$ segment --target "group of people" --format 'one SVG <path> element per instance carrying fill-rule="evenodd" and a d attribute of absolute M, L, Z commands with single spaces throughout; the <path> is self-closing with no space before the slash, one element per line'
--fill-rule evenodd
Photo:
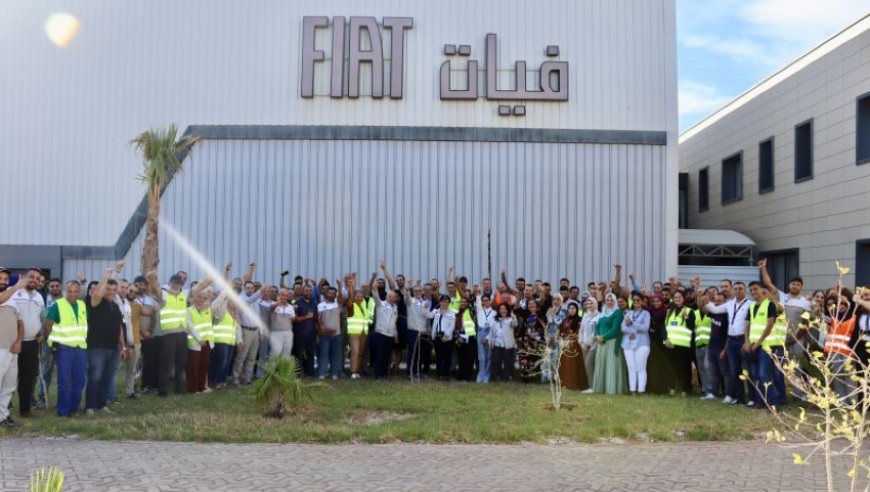
<path fill-rule="evenodd" d="M 196 393 L 249 383 L 262 374 L 270 357 L 296 357 L 303 377 L 339 379 L 349 372 L 351 380 L 371 376 L 378 382 L 400 373 L 414 381 L 429 378 L 485 383 L 517 379 L 524 382 L 555 381 L 566 389 L 607 394 L 691 394 L 696 379 L 703 398 L 760 408 L 784 404 L 788 391 L 776 363 L 786 352 L 804 362 L 814 350 L 828 352 L 840 367 L 850 360 L 869 361 L 866 343 L 870 341 L 870 288 L 854 293 L 840 286 L 804 297 L 802 279 L 792 278 L 785 293 L 772 284 L 764 259 L 759 264 L 761 280 L 748 283 L 725 281 L 702 289 L 700 277 L 685 285 L 676 279 L 639 286 L 633 274 L 623 286 L 622 265 L 614 265 L 614 278 L 608 282 L 590 282 L 581 288 L 562 277 L 555 291 L 548 282 L 516 278 L 512 287 L 504 270 L 495 285 L 489 277 L 474 285 L 450 268 L 445 279 L 413 280 L 389 272 L 385 263 L 365 281 L 352 272 L 333 282 L 297 277 L 288 285 L 288 272 L 281 273 L 278 286 L 254 282 L 255 263 L 240 277 L 230 279 L 233 263 L 227 263 L 222 280 L 209 278 L 187 285 L 187 274 L 180 270 L 161 285 L 154 271 L 133 280 L 117 279 L 125 263 L 107 269 L 100 281 L 47 279 L 39 268 L 29 269 L 10 287 L 10 272 L 0 268 L 0 426 L 15 425 L 8 408 L 17 388 L 19 416 L 29 418 L 33 405 L 49 406 L 48 389 L 56 371 L 56 414 L 67 417 L 79 412 L 84 391 L 84 413 L 111 412 L 107 405 L 118 400 L 118 373 L 124 369 L 124 390 L 131 399 L 143 394 Z M 847 394 L 850 382 L 841 380 L 838 392 Z"/>

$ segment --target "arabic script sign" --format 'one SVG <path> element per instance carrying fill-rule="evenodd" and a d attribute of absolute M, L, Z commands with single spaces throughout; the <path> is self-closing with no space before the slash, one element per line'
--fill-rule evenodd
<path fill-rule="evenodd" d="M 332 17 L 331 47 L 330 96 L 334 98 L 358 98 L 360 94 L 360 68 L 363 63 L 369 64 L 371 69 L 371 98 L 382 99 L 385 93 L 384 51 L 382 29 L 389 29 L 391 33 L 387 55 L 391 63 L 389 69 L 389 98 L 402 100 L 404 92 L 405 32 L 414 28 L 414 19 L 406 17 L 384 17 L 379 25 L 375 17 L 350 17 L 349 21 L 343 16 Z M 513 89 L 498 88 L 498 54 L 497 35 L 489 32 L 485 39 L 485 89 L 480 91 L 479 62 L 469 58 L 465 65 L 466 80 L 462 88 L 451 87 L 452 61 L 446 59 L 439 68 L 440 99 L 446 101 L 476 100 L 482 96 L 491 101 L 523 102 L 528 101 L 548 101 L 563 102 L 569 99 L 569 66 L 567 62 L 551 60 L 560 56 L 559 46 L 551 45 L 546 47 L 545 54 L 550 59 L 539 66 L 537 84 L 532 88 L 527 86 L 527 63 L 523 60 L 515 61 Z M 305 16 L 303 20 L 301 97 L 314 98 L 315 63 L 325 61 L 325 53 L 315 45 L 316 30 L 330 27 L 330 19 L 325 16 Z M 471 46 L 445 44 L 443 52 L 446 57 L 471 57 Z M 498 114 L 523 116 L 527 112 L 524 105 L 511 106 L 499 105 Z M 369 42 L 363 45 L 364 31 Z"/>

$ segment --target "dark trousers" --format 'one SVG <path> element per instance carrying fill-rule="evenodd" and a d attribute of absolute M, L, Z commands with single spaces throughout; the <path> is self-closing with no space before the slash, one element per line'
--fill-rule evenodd
<path fill-rule="evenodd" d="M 39 371 L 39 344 L 34 340 L 30 341 L 23 341 L 21 351 L 18 357 L 18 377 L 19 415 L 26 415 L 31 413 L 31 404 L 33 400 L 35 384 Z"/>
<path fill-rule="evenodd" d="M 431 362 L 431 353 L 432 347 L 431 340 L 427 337 L 421 336 L 420 332 L 412 330 L 408 330 L 407 335 L 407 366 L 409 375 L 413 376 L 420 374 L 424 374 L 428 375 Z"/>
<path fill-rule="evenodd" d="M 304 333 L 294 330 L 294 336 L 292 354 L 296 357 L 302 368 L 303 374 L 308 377 L 315 377 L 315 364 L 316 342 L 316 337 L 315 333 Z"/>
<path fill-rule="evenodd" d="M 444 341 L 439 338 L 434 341 L 436 356 L 436 373 L 439 378 L 445 378 L 449 377 L 451 365 L 454 342 L 453 340 L 448 341 Z"/>
<path fill-rule="evenodd" d="M 108 398 L 109 386 L 116 383 L 113 378 L 114 374 L 112 370 L 113 364 L 113 360 L 120 356 L 118 350 L 108 349 L 92 349 L 87 349 L 88 367 L 87 374 L 86 409 L 100 409 L 106 407 Z"/>
<path fill-rule="evenodd" d="M 230 355 L 234 351 L 235 347 L 228 344 L 220 343 L 216 343 L 209 358 L 208 375 L 208 380 L 210 385 L 214 385 L 225 384 L 228 377 L 227 372 L 227 368 L 230 363 Z"/>
<path fill-rule="evenodd" d="M 457 379 L 461 381 L 475 381 L 474 366 L 474 362 L 476 358 L 476 347 L 477 343 L 475 337 L 470 337 L 468 341 L 462 343 L 457 346 L 458 364 L 458 368 Z"/>
<path fill-rule="evenodd" d="M 694 357 L 694 349 L 687 347 L 675 346 L 670 350 L 671 359 L 678 380 L 673 383 L 678 387 L 674 388 L 686 393 L 692 392 L 692 361 Z"/>
<path fill-rule="evenodd" d="M 160 337 L 151 337 L 153 338 L 143 339 L 141 343 L 142 367 L 142 383 L 143 389 L 149 389 L 156 390 L 158 386 L 159 374 L 159 365 Z"/>
<path fill-rule="evenodd" d="M 201 346 L 199 351 L 196 351 L 188 349 L 188 356 L 186 372 L 187 386 L 188 393 L 196 393 L 201 392 L 206 388 L 210 354 L 211 353 L 210 345 L 206 344 Z"/>
<path fill-rule="evenodd" d="M 187 357 L 187 334 L 182 332 L 163 335 L 160 337 L 159 358 L 158 392 L 162 397 L 168 394 L 169 381 L 174 368 L 174 384 L 176 393 L 180 394 L 184 393 L 185 387 L 185 377 Z"/>
<path fill-rule="evenodd" d="M 376 332 L 371 338 L 371 342 L 374 365 L 376 379 L 386 379 L 388 375 L 390 361 L 392 356 L 392 350 L 394 342 L 394 338 Z"/>
<path fill-rule="evenodd" d="M 724 347 L 725 341 L 717 343 L 712 342 L 708 347 L 706 359 L 707 371 L 710 381 L 705 382 L 705 392 L 718 395 L 722 388 L 724 394 L 733 397 L 733 383 L 731 379 L 727 359 L 723 360 L 719 357 Z"/>
<path fill-rule="evenodd" d="M 726 376 L 731 379 L 731 386 L 733 389 L 731 396 L 740 403 L 745 403 L 744 381 L 740 379 L 743 368 L 743 359 L 742 348 L 744 344 L 744 336 L 729 336 L 726 345 L 726 349 L 728 360 L 729 374 Z"/>
<path fill-rule="evenodd" d="M 507 349 L 503 347 L 493 347 L 491 355 L 491 379 L 494 381 L 509 381 L 514 368 L 515 354 L 515 348 Z"/>

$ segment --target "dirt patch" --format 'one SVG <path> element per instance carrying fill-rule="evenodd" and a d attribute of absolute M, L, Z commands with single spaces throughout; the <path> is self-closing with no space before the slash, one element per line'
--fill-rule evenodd
<path fill-rule="evenodd" d="M 351 425 L 366 425 L 370 426 L 377 425 L 392 421 L 402 421 L 410 419 L 414 417 L 414 415 L 410 413 L 400 413 L 388 411 L 362 411 L 354 414 L 347 418 L 346 422 Z"/>

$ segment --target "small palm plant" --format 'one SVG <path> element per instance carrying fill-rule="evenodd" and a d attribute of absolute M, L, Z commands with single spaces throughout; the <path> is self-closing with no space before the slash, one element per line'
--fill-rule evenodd
<path fill-rule="evenodd" d="M 301 407 L 306 398 L 314 401 L 310 389 L 321 385 L 317 383 L 306 383 L 299 376 L 299 369 L 297 361 L 294 357 L 279 356 L 270 358 L 264 372 L 264 376 L 256 381 L 252 386 L 251 391 L 256 402 L 263 405 L 271 405 L 272 407 L 265 415 L 273 418 L 282 419 L 288 409 Z"/>
<path fill-rule="evenodd" d="M 153 129 L 141 133 L 131 140 L 130 144 L 141 154 L 143 161 L 143 173 L 137 177 L 147 185 L 148 210 L 146 224 L 146 234 L 143 248 L 141 270 L 146 275 L 157 268 L 159 262 L 158 231 L 160 207 L 160 196 L 174 174 L 181 171 L 182 165 L 181 158 L 202 138 L 194 135 L 183 135 L 179 139 L 176 124 L 172 124 L 168 127 Z"/>
<path fill-rule="evenodd" d="M 64 480 L 64 473 L 57 467 L 53 466 L 48 468 L 41 468 L 34 473 L 30 479 L 30 492 L 61 492 Z"/>

